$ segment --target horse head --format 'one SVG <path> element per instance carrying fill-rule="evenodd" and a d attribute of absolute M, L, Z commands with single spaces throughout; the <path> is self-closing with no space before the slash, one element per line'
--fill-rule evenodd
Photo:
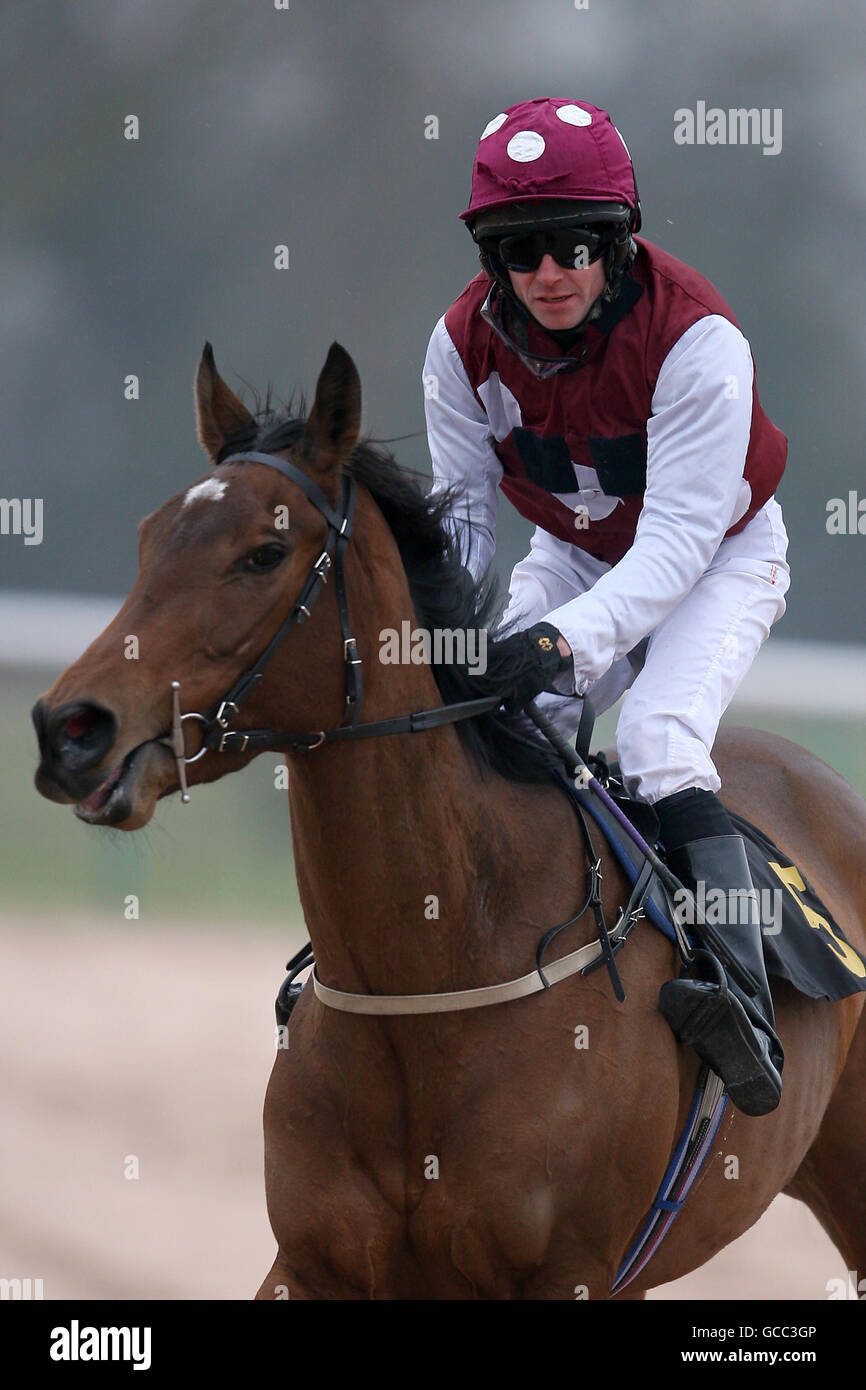
<path fill-rule="evenodd" d="M 360 381 L 354 363 L 343 348 L 333 343 L 320 375 L 309 419 L 297 421 L 292 445 L 279 451 L 299 481 L 262 462 L 232 456 L 255 440 L 261 426 L 221 378 L 207 343 L 194 381 L 198 437 L 213 466 L 211 472 L 158 507 L 139 527 L 139 574 L 126 602 L 108 627 L 37 702 L 32 712 L 41 757 L 35 780 L 39 793 L 56 802 L 74 805 L 76 816 L 89 823 L 135 831 L 151 819 L 157 800 L 178 790 L 181 763 L 171 750 L 172 680 L 180 680 L 186 709 L 209 711 L 267 646 L 291 610 L 325 544 L 329 524 L 307 491 L 338 508 L 343 466 L 358 441 L 361 409 Z M 252 693 L 246 715 L 266 725 L 289 710 L 301 729 L 327 724 L 343 705 L 343 666 L 322 656 L 339 651 L 340 625 L 332 586 L 317 608 L 315 625 L 298 624 L 288 645 L 275 654 L 272 679 Z M 261 746 L 248 754 L 233 751 L 187 763 L 189 783 L 212 781 L 246 764 Z M 201 715 L 184 719 L 185 753 L 194 757 L 207 721 Z"/>

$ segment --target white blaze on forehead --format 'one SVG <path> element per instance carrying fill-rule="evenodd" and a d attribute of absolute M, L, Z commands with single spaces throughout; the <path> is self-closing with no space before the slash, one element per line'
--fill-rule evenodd
<path fill-rule="evenodd" d="M 190 503 L 200 500 L 210 500 L 217 501 L 222 499 L 228 486 L 228 480 L 218 480 L 214 478 L 208 478 L 187 490 L 182 506 L 187 507 Z"/>

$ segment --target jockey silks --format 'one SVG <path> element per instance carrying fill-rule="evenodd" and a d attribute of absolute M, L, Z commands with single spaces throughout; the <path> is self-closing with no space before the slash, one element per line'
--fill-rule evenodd
<path fill-rule="evenodd" d="M 638 253 L 617 300 L 606 304 L 567 355 L 582 363 L 576 370 L 539 380 L 480 315 L 492 283 L 485 273 L 476 276 L 446 313 L 443 324 L 463 365 L 471 389 L 490 419 L 492 446 L 504 472 L 499 485 L 520 513 L 549 533 L 613 565 L 631 548 L 643 504 L 647 472 L 647 428 L 659 373 L 672 347 L 691 326 L 708 315 L 717 315 L 740 327 L 725 300 L 702 275 L 643 238 L 636 238 Z M 753 370 L 749 381 L 733 376 L 723 379 L 718 389 L 752 397 L 751 425 L 743 472 L 746 485 L 738 513 L 724 535 L 738 534 L 773 495 L 785 467 L 787 440 L 760 407 Z M 527 347 L 547 359 L 562 355 L 562 349 L 550 335 L 530 319 Z M 598 493 L 600 504 L 587 510 L 579 494 Z"/>

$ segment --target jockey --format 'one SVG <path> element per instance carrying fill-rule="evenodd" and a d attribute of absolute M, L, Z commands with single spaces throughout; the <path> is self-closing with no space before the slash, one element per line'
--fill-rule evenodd
<path fill-rule="evenodd" d="M 574 735 L 585 693 L 600 712 L 626 692 L 616 731 L 623 780 L 630 795 L 654 806 L 671 870 L 689 887 L 720 888 L 736 908 L 721 927 L 732 953 L 760 983 L 754 998 L 724 979 L 676 979 L 662 987 L 658 1005 L 675 1033 L 720 1074 L 735 1105 L 748 1114 L 766 1114 L 780 1103 L 782 1056 L 765 969 L 756 899 L 743 844 L 717 794 L 722 784 L 710 754 L 721 717 L 785 604 L 787 535 L 774 493 L 785 466 L 787 441 L 759 406 L 751 350 L 726 302 L 703 276 L 637 234 L 642 219 L 633 166 L 625 143 L 606 112 L 586 102 L 542 98 L 514 105 L 489 121 L 479 141 L 469 207 L 461 215 L 479 248 L 482 268 L 436 324 L 423 368 L 427 426 L 436 493 L 452 497 L 448 521 L 474 579 L 484 574 L 494 553 L 497 485 L 535 528 L 529 553 L 514 569 L 503 623 L 517 629 L 538 660 L 508 704 L 523 706 L 535 697 L 565 736 Z"/>

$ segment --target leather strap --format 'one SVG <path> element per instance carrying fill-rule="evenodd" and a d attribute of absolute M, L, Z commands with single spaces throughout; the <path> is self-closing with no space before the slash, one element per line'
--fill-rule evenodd
<path fill-rule="evenodd" d="M 575 740 L 575 747 L 578 754 L 586 763 L 590 753 L 590 743 L 593 732 L 595 720 L 595 713 L 594 708 L 588 697 L 585 694 L 582 698 L 582 704 L 580 718 Z"/>
<path fill-rule="evenodd" d="M 286 734 L 276 730 L 229 731 L 223 735 L 219 751 L 239 751 L 258 748 L 285 747 L 300 751 L 316 747 L 326 742 L 353 740 L 405 733 L 415 733 L 457 722 L 499 709 L 502 696 L 492 696 L 419 711 L 388 719 L 358 723 L 312 734 L 302 735 Z"/>
<path fill-rule="evenodd" d="M 301 487 L 307 497 L 322 514 L 330 526 L 339 531 L 344 518 L 333 510 L 323 493 L 309 475 L 290 462 L 272 454 L 254 451 L 244 451 L 231 454 L 219 460 L 219 466 L 233 462 L 255 462 L 263 464 L 278 471 Z"/>
<path fill-rule="evenodd" d="M 544 967 L 547 986 L 537 970 L 516 979 L 495 985 L 461 991 L 413 995 L 371 995 L 350 993 L 332 989 L 321 982 L 314 966 L 312 977 L 314 993 L 324 1004 L 337 1010 L 350 1013 L 387 1016 L 438 1013 L 465 1010 L 508 1002 L 540 991 L 561 980 L 584 970 L 603 955 L 601 944 L 595 941 Z M 625 929 L 627 919 L 623 919 L 610 931 L 610 941 L 615 942 Z"/>

